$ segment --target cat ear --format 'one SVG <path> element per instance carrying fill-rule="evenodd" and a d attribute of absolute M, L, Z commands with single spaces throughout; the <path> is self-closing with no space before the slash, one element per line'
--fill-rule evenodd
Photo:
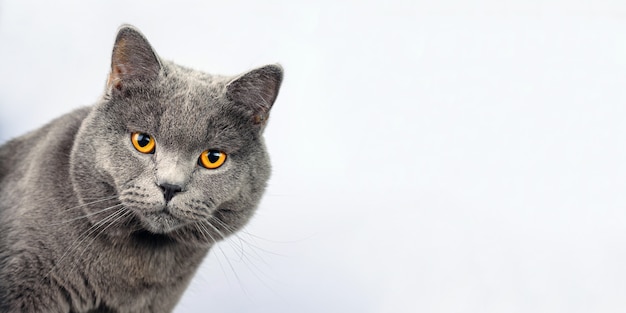
<path fill-rule="evenodd" d="M 237 77 L 227 84 L 227 96 L 233 101 L 239 105 L 245 106 L 243 108 L 252 114 L 252 123 L 260 125 L 264 125 L 268 118 L 270 109 L 275 101 L 279 91 L 283 76 L 283 69 L 279 64 L 269 65 L 255 69 Z"/>
<path fill-rule="evenodd" d="M 144 81 L 149 81 L 157 77 L 161 68 L 160 60 L 147 40 L 136 28 L 130 25 L 122 25 L 118 31 L 113 50 L 111 64 L 111 71 L 107 85 L 110 88 L 115 88 L 119 90 L 125 83 L 133 80 Z"/>

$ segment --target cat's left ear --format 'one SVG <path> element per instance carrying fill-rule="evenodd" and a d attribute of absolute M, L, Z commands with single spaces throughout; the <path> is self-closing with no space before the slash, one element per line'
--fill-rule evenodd
<path fill-rule="evenodd" d="M 283 77 L 283 69 L 279 64 L 269 65 L 255 69 L 237 77 L 227 84 L 227 96 L 233 101 L 239 105 L 245 106 L 243 108 L 252 114 L 252 122 L 257 125 L 263 126 L 266 122 L 269 116 L 269 112 L 278 95 Z"/>
<path fill-rule="evenodd" d="M 111 72 L 107 84 L 109 88 L 114 88 L 120 90 L 124 85 L 134 81 L 146 82 L 156 78 L 161 70 L 161 63 L 155 52 L 147 40 L 138 29 L 130 25 L 124 25 L 119 28 L 112 54 L 111 65 Z"/>

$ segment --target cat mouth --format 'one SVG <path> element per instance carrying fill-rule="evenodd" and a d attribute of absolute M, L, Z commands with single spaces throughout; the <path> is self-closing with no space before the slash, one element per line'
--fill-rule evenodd
<path fill-rule="evenodd" d="M 144 228 L 148 231 L 152 233 L 159 234 L 166 234 L 175 230 L 179 228 L 185 224 L 182 221 L 174 216 L 166 210 L 161 210 L 163 211 L 145 213 L 141 214 L 140 219 L 142 222 Z"/>

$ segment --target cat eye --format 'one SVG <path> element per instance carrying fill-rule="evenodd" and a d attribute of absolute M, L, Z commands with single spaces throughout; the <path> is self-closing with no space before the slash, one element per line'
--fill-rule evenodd
<path fill-rule="evenodd" d="M 223 165 L 226 159 L 226 154 L 218 150 L 211 149 L 203 152 L 199 157 L 198 164 L 208 169 L 215 169 Z"/>
<path fill-rule="evenodd" d="M 155 140 L 149 135 L 145 133 L 137 132 L 132 132 L 131 135 L 131 141 L 135 149 L 140 152 L 146 154 L 154 153 L 155 147 Z"/>

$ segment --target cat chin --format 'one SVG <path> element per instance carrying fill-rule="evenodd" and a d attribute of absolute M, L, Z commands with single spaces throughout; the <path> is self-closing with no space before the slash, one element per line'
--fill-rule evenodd
<path fill-rule="evenodd" d="M 166 211 L 162 211 L 160 212 L 153 212 L 141 214 L 139 218 L 141 222 L 144 229 L 152 233 L 157 234 L 167 234 L 179 229 L 185 225 L 185 223 L 179 219 L 175 217 Z"/>

